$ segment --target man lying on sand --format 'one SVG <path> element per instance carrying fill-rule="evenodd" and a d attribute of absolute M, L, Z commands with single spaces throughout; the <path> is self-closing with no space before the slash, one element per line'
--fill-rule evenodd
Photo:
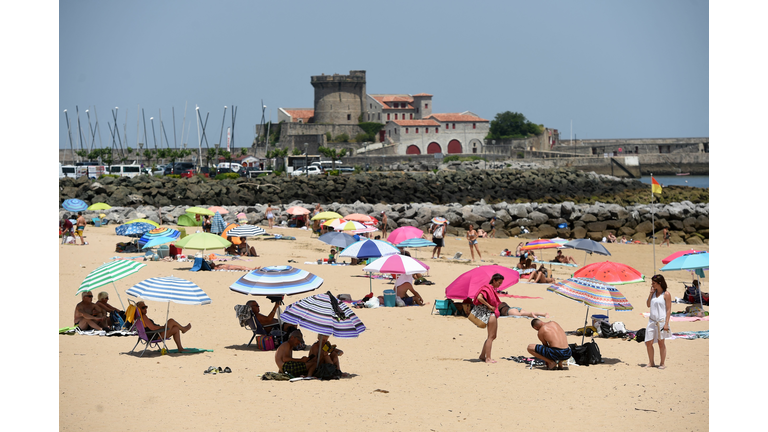
<path fill-rule="evenodd" d="M 570 358 L 572 354 L 564 330 L 555 321 L 544 322 L 538 319 L 533 319 L 531 323 L 532 328 L 538 331 L 538 337 L 543 344 L 530 344 L 527 349 L 530 354 L 544 361 L 547 365 L 547 369 L 552 370 L 557 366 L 559 370 L 563 369 L 562 362 Z"/>
<path fill-rule="evenodd" d="M 537 318 L 541 317 L 545 318 L 549 318 L 549 314 L 545 312 L 544 313 L 538 312 L 531 312 L 523 310 L 519 307 L 510 307 L 506 302 L 502 302 L 499 306 L 499 310 L 500 316 L 521 316 L 533 318 Z"/>

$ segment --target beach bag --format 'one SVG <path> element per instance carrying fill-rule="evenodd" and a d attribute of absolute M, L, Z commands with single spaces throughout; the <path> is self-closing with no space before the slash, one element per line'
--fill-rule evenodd
<path fill-rule="evenodd" d="M 626 333 L 626 329 L 624 324 L 622 323 L 624 322 L 616 322 L 612 324 L 612 328 L 614 332 L 619 333 Z"/>
<path fill-rule="evenodd" d="M 642 328 L 635 333 L 635 338 L 636 342 L 640 343 L 644 342 L 645 338 L 645 334 L 646 330 L 645 328 Z"/>
<path fill-rule="evenodd" d="M 600 351 L 598 346 L 594 340 L 580 346 L 573 344 L 568 344 L 572 352 L 572 356 L 575 362 L 579 365 L 585 365 L 587 366 L 593 364 L 603 363 Z"/>
<path fill-rule="evenodd" d="M 256 346 L 258 350 L 265 351 L 270 351 L 275 349 L 274 337 L 270 335 L 257 335 L 256 340 Z"/>
<path fill-rule="evenodd" d="M 442 225 L 438 226 L 433 233 L 433 237 L 439 239 L 443 238 L 444 228 L 444 226 Z"/>
<path fill-rule="evenodd" d="M 321 380 L 329 380 L 334 378 L 336 370 L 336 366 L 331 363 L 324 363 L 319 365 L 319 366 L 313 375 Z"/>
<path fill-rule="evenodd" d="M 475 305 L 472 309 L 468 317 L 470 321 L 480 328 L 486 328 L 490 316 L 493 312 L 487 306 L 480 304 L 482 305 Z"/>

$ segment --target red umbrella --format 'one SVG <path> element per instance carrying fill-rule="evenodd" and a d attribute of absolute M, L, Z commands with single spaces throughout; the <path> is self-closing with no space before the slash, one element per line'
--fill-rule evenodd
<path fill-rule="evenodd" d="M 398 244 L 406 240 L 414 238 L 420 238 L 425 234 L 421 229 L 411 226 L 404 226 L 394 230 L 387 238 L 387 241 L 394 244 Z"/>
<path fill-rule="evenodd" d="M 576 271 L 572 276 L 579 278 L 591 278 L 609 284 L 614 285 L 643 282 L 645 277 L 637 270 L 629 266 L 624 264 L 606 261 L 587 265 Z"/>
<path fill-rule="evenodd" d="M 677 258 L 684 255 L 691 254 L 696 254 L 705 252 L 707 251 L 701 251 L 690 249 L 692 250 L 687 250 L 674 253 L 670 255 L 663 259 L 662 260 L 662 264 L 667 264 Z"/>
<path fill-rule="evenodd" d="M 504 276 L 504 281 L 496 291 L 501 291 L 515 284 L 519 281 L 519 272 L 506 267 L 497 265 L 486 265 L 474 268 L 462 274 L 447 287 L 445 291 L 447 298 L 461 300 L 474 297 L 482 286 L 488 284 L 494 274 L 498 273 Z"/>

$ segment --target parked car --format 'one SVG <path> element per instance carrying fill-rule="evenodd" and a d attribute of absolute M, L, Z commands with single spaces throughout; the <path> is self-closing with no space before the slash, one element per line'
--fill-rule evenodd
<path fill-rule="evenodd" d="M 255 178 L 262 174 L 267 174 L 272 173 L 272 170 L 262 170 L 258 167 L 247 167 L 246 170 L 246 177 L 249 178 Z"/>
<path fill-rule="evenodd" d="M 164 175 L 178 174 L 180 175 L 183 173 L 187 174 L 189 170 L 196 171 L 196 164 L 189 162 L 178 162 L 173 164 L 168 164 L 164 169 Z"/>
<path fill-rule="evenodd" d="M 345 166 L 336 167 L 339 172 L 355 172 L 355 168 L 353 167 Z"/>
<path fill-rule="evenodd" d="M 62 166 L 60 163 L 60 170 L 59 177 L 61 178 L 65 177 L 76 178 L 76 167 L 73 165 L 66 165 Z"/>
<path fill-rule="evenodd" d="M 152 172 L 153 175 L 164 175 L 164 171 L 166 167 L 170 165 L 171 164 L 160 164 L 162 165 L 157 165 L 155 170 L 153 171 Z"/>
<path fill-rule="evenodd" d="M 309 167 L 305 167 L 299 168 L 295 170 L 291 173 L 292 176 L 309 175 L 318 175 L 323 173 L 323 169 L 317 166 L 310 165 Z"/>
<path fill-rule="evenodd" d="M 243 168 L 237 171 L 233 171 L 233 169 L 228 167 L 218 167 L 216 170 L 216 175 L 220 174 L 233 173 L 237 174 L 241 177 L 245 177 L 246 176 L 246 172 Z"/>

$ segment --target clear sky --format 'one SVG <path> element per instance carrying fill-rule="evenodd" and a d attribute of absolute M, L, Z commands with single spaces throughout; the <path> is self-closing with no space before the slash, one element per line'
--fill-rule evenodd
<path fill-rule="evenodd" d="M 92 126 L 98 114 L 101 132 L 96 134 L 96 146 L 112 145 L 109 123 L 115 106 L 121 139 L 135 149 L 137 140 L 137 106 L 144 110 L 149 146 L 155 147 L 150 117 L 154 117 L 155 137 L 160 146 L 160 112 L 170 144 L 174 145 L 172 109 L 175 113 L 176 142 L 180 145 L 186 103 L 185 141 L 196 148 L 198 138 L 194 114 L 196 104 L 204 118 L 210 112 L 206 133 L 210 146 L 219 141 L 224 106 L 228 106 L 224 129 L 232 123 L 231 106 L 237 106 L 234 140 L 237 147 L 250 145 L 261 116 L 261 99 L 267 107 L 266 117 L 277 121 L 277 107 L 312 107 L 314 98 L 309 76 L 367 70 L 367 93 L 433 93 L 433 112 L 471 111 L 491 121 L 497 113 L 509 110 L 523 113 L 530 121 L 560 130 L 561 139 L 569 139 L 572 131 L 579 138 L 709 137 L 709 3 L 700 1 L 544 1 L 392 1 L 384 2 L 337 1 L 319 2 L 215 1 L 111 2 L 83 0 L 59 2 L 59 148 L 69 148 L 64 110 L 68 111 L 75 149 L 79 147 L 76 106 L 84 136 L 89 134 L 85 109 L 90 109 Z M 143 122 L 138 128 L 143 143 Z"/>

